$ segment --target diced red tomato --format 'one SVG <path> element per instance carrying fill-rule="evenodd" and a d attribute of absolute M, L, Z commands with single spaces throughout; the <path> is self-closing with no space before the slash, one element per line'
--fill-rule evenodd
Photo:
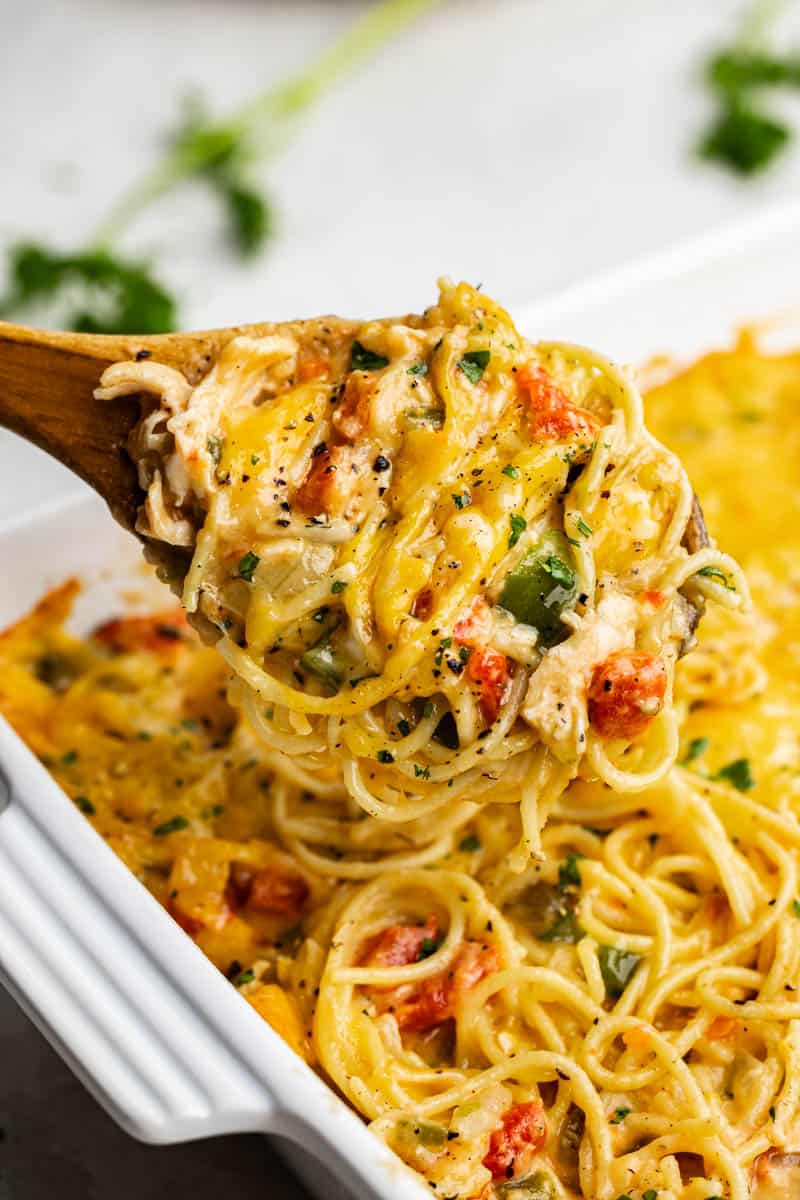
<path fill-rule="evenodd" d="M 705 1037 L 709 1040 L 726 1040 L 734 1036 L 739 1027 L 739 1022 L 734 1018 L 729 1016 L 719 1015 L 711 1022 L 706 1031 Z"/>
<path fill-rule="evenodd" d="M 309 515 L 343 516 L 363 486 L 363 478 L 367 465 L 363 448 L 346 445 L 340 445 L 315 456 L 305 479 L 296 492 L 294 502 L 301 511 Z"/>
<path fill-rule="evenodd" d="M 174 661 L 183 648 L 188 626 L 185 612 L 181 609 L 174 609 L 166 612 L 144 616 L 135 616 L 113 619 L 98 626 L 91 634 L 95 640 L 115 653 L 149 652 L 167 661 Z"/>
<path fill-rule="evenodd" d="M 602 738 L 632 739 L 643 734 L 661 710 L 667 686 L 667 673 L 663 658 L 652 653 L 624 650 L 612 655 L 596 668 L 588 692 L 590 721 Z"/>
<path fill-rule="evenodd" d="M 755 1181 L 762 1184 L 770 1183 L 776 1190 L 774 1192 L 770 1191 L 770 1195 L 783 1195 L 788 1200 L 794 1195 L 793 1184 L 797 1183 L 797 1175 L 800 1170 L 800 1152 L 783 1150 L 776 1147 L 772 1147 L 757 1156 L 753 1163 L 752 1174 Z M 781 1192 L 776 1189 L 782 1187 Z"/>
<path fill-rule="evenodd" d="M 435 915 L 430 915 L 424 925 L 393 925 L 386 928 L 371 941 L 361 959 L 362 964 L 372 966 L 404 966 L 418 961 L 425 941 L 436 941 L 438 936 L 438 923 Z"/>
<path fill-rule="evenodd" d="M 427 1032 L 456 1015 L 457 1007 L 462 996 L 477 985 L 481 980 L 500 969 L 499 955 L 495 947 L 482 945 L 467 941 L 450 969 L 425 981 L 416 993 L 395 1007 L 395 1014 L 399 1028 L 404 1031 L 415 1032 Z"/>
<path fill-rule="evenodd" d="M 264 868 L 255 875 L 248 902 L 248 907 L 256 911 L 286 914 L 299 914 L 303 909 L 310 894 L 310 887 L 302 875 L 273 868 Z"/>
<path fill-rule="evenodd" d="M 729 912 L 729 903 L 727 897 L 723 892 L 715 891 L 708 896 L 704 906 L 705 914 L 708 920 L 713 922 L 719 920 Z"/>
<path fill-rule="evenodd" d="M 481 710 L 486 721 L 491 724 L 496 720 L 503 702 L 511 676 L 509 660 L 506 656 L 488 647 L 473 650 L 467 664 L 467 673 L 470 679 L 479 686 Z"/>
<path fill-rule="evenodd" d="M 453 628 L 454 639 L 459 643 L 474 648 L 467 662 L 467 676 L 478 685 L 481 708 L 485 719 L 490 725 L 496 719 L 503 701 L 510 678 L 510 663 L 506 656 L 486 646 L 486 641 L 491 637 L 492 624 L 490 607 L 482 596 L 478 596 L 462 611 Z"/>
<path fill-rule="evenodd" d="M 230 866 L 226 890 L 226 896 L 232 908 L 244 907 L 247 903 L 252 889 L 255 874 L 255 869 L 247 863 L 233 861 Z"/>
<path fill-rule="evenodd" d="M 306 880 L 299 872 L 277 865 L 256 870 L 244 863 L 232 863 L 226 893 L 233 907 L 248 907 L 254 911 L 287 915 L 300 915 L 310 894 L 310 889 Z"/>
<path fill-rule="evenodd" d="M 411 615 L 422 621 L 428 620 L 432 613 L 433 609 L 433 594 L 430 588 L 423 588 L 417 595 L 413 603 L 411 610 Z"/>
<path fill-rule="evenodd" d="M 342 435 L 352 441 L 356 441 L 370 425 L 371 407 L 376 385 L 376 379 L 373 373 L 356 370 L 348 373 L 342 398 L 335 408 L 332 418 L 333 425 Z"/>
<path fill-rule="evenodd" d="M 769 1166 L 770 1161 L 780 1153 L 777 1147 L 771 1147 L 754 1158 L 752 1166 L 752 1173 L 755 1178 L 762 1181 L 768 1174 Z"/>
<path fill-rule="evenodd" d="M 425 982 L 418 992 L 409 999 L 397 1005 L 392 1006 L 400 1031 L 425 1033 L 435 1028 L 453 1016 L 451 1008 L 449 982 L 446 974 L 435 976 Z"/>
<path fill-rule="evenodd" d="M 485 978 L 499 970 L 501 966 L 499 952 L 495 946 L 487 946 L 477 942 L 467 941 L 456 960 L 453 975 L 453 1000 L 457 1001 L 463 994 L 469 991 Z"/>
<path fill-rule="evenodd" d="M 247 907 L 255 911 L 287 915 L 300 915 L 310 894 L 309 885 L 301 873 L 279 864 L 257 869 L 246 863 L 235 862 L 231 864 L 226 893 L 226 898 L 232 909 Z"/>
<path fill-rule="evenodd" d="M 631 1028 L 622 1033 L 622 1040 L 628 1048 L 642 1052 L 651 1049 L 652 1037 L 650 1030 L 643 1024 Z"/>
<path fill-rule="evenodd" d="M 182 912 L 174 903 L 167 904 L 167 910 L 172 917 L 176 922 L 189 936 L 193 937 L 204 928 L 203 922 Z"/>
<path fill-rule="evenodd" d="M 529 424 L 531 436 L 534 441 L 560 440 L 576 435 L 592 437 L 601 425 L 593 414 L 572 404 L 568 396 L 554 384 L 549 375 L 540 367 L 528 364 L 517 373 L 517 381 L 527 400 L 529 412 Z"/>
<path fill-rule="evenodd" d="M 656 609 L 662 608 L 666 602 L 667 598 L 665 594 L 658 590 L 653 589 L 642 592 L 642 600 L 650 606 Z"/>
<path fill-rule="evenodd" d="M 301 383 L 314 379 L 326 378 L 330 372 L 330 364 L 324 358 L 316 357 L 305 358 L 300 357 L 297 364 L 296 375 L 297 380 Z"/>
<path fill-rule="evenodd" d="M 477 646 L 486 643 L 491 635 L 492 629 L 491 610 L 485 599 L 481 596 L 476 596 L 468 607 L 462 611 L 453 628 L 453 635 L 456 641 L 462 644 L 470 646 Z"/>
<path fill-rule="evenodd" d="M 525 1173 L 534 1154 L 544 1145 L 547 1135 L 547 1126 L 542 1105 L 539 1100 L 515 1105 L 505 1113 L 501 1126 L 492 1133 L 487 1154 L 482 1163 L 491 1173 L 494 1179 L 509 1179 Z"/>

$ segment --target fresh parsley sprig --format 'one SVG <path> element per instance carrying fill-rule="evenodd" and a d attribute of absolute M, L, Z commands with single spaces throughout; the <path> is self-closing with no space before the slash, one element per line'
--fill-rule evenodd
<path fill-rule="evenodd" d="M 705 79 L 716 100 L 716 114 L 697 146 L 700 156 L 745 177 L 758 173 L 771 164 L 788 145 L 792 137 L 791 127 L 765 108 L 763 97 L 766 88 L 800 87 L 800 54 L 782 55 L 771 52 L 763 43 L 767 32 L 782 5 L 774 0 L 759 0 L 748 13 L 739 37 L 734 45 L 711 56 L 706 64 Z"/>
<path fill-rule="evenodd" d="M 174 298 L 143 263 L 127 260 L 104 249 L 91 249 L 74 253 L 60 253 L 36 242 L 18 242 L 8 251 L 8 292 L 0 302 L 0 318 L 9 317 L 36 304 L 60 299 L 65 307 L 65 323 L 72 329 L 83 332 L 128 333 L 156 333 L 174 328 L 176 320 L 176 304 Z"/>
<path fill-rule="evenodd" d="M 67 253 L 34 239 L 23 239 L 9 246 L 6 294 L 0 298 L 0 319 L 22 316 L 46 305 L 58 323 L 82 331 L 120 333 L 151 333 L 173 330 L 179 322 L 177 298 L 164 286 L 152 264 L 125 256 L 116 247 L 119 238 L 147 208 L 187 181 L 199 181 L 211 189 L 223 205 L 232 246 L 242 257 L 253 257 L 265 244 L 274 231 L 273 208 L 269 196 L 255 175 L 255 165 L 273 158 L 288 141 L 298 120 L 334 85 L 409 24 L 442 0 L 383 0 L 371 8 L 302 72 L 252 98 L 223 120 L 212 119 L 196 102 L 189 108 L 163 159 L 119 201 L 86 247 Z"/>
<path fill-rule="evenodd" d="M 234 249 L 244 258 L 254 256 L 270 236 L 274 226 L 271 202 L 268 196 L 253 177 L 254 153 L 234 128 L 215 124 L 199 98 L 191 97 L 187 100 L 183 119 L 171 141 L 179 157 L 197 163 L 196 174 L 220 200 L 227 220 L 229 238 Z"/>

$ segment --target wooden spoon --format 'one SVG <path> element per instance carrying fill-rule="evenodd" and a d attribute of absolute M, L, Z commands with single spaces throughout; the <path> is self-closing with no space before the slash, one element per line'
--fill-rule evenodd
<path fill-rule="evenodd" d="M 93 394 L 103 370 L 111 363 L 149 357 L 180 370 L 193 385 L 210 369 L 223 345 L 239 334 L 262 336 L 275 332 L 276 325 L 268 323 L 234 327 L 212 331 L 144 336 L 99 335 L 36 330 L 0 321 L 0 424 L 31 441 L 68 467 L 103 497 L 116 520 L 133 532 L 139 505 L 144 497 L 124 445 L 140 414 L 136 397 L 127 397 L 111 402 L 96 399 Z"/>

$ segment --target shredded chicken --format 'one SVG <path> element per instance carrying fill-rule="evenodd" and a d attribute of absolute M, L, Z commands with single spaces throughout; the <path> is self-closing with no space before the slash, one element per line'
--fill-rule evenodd
<path fill-rule="evenodd" d="M 535 729 L 543 741 L 561 761 L 569 762 L 578 758 L 584 748 L 588 723 L 587 691 L 594 669 L 612 653 L 633 646 L 636 615 L 634 601 L 619 592 L 610 592 L 600 601 L 597 610 L 587 615 L 573 634 L 564 642 L 548 651 L 532 676 L 521 714 L 525 721 Z"/>

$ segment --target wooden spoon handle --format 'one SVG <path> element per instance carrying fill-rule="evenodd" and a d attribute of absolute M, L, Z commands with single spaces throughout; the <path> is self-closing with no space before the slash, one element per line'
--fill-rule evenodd
<path fill-rule="evenodd" d="M 274 325 L 264 324 L 188 334 L 169 334 L 153 336 L 116 336 L 42 331 L 0 321 L 0 424 L 23 436 L 63 463 L 103 496 L 117 521 L 132 530 L 141 497 L 134 468 L 124 449 L 129 434 L 139 415 L 139 403 L 133 396 L 110 402 L 95 399 L 94 390 L 106 365 L 146 356 L 178 368 L 193 384 L 207 371 L 224 344 L 240 332 L 262 334 L 274 330 Z"/>
<path fill-rule="evenodd" d="M 116 519 L 130 529 L 134 525 L 137 503 L 137 487 L 134 466 L 122 450 L 138 413 L 138 404 L 132 396 L 112 405 L 96 399 L 93 394 L 103 369 L 110 363 L 128 355 L 123 339 L 86 335 L 44 333 L 0 321 L 0 423 L 53 455 L 105 497 Z"/>

